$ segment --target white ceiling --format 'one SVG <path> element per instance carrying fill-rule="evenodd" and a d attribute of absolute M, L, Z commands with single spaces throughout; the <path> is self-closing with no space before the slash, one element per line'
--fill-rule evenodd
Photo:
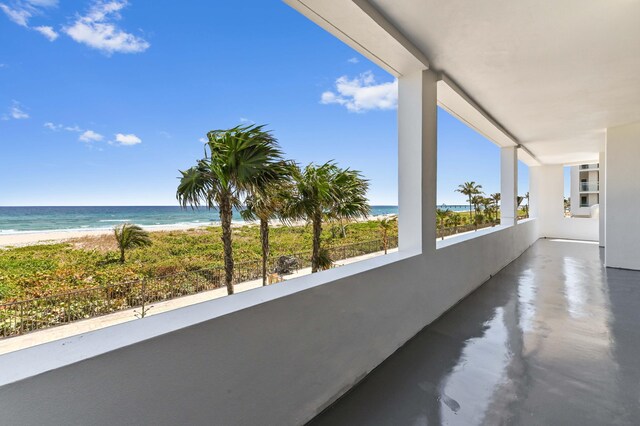
<path fill-rule="evenodd" d="M 640 0 L 382 0 L 356 1 L 362 8 L 356 8 L 352 0 L 286 0 L 320 12 L 326 28 L 398 76 L 412 64 L 405 58 L 396 65 L 392 56 L 400 57 L 399 48 L 411 43 L 426 57 L 430 68 L 446 74 L 511 134 L 543 163 L 573 163 L 597 159 L 603 147 L 605 128 L 640 121 Z M 402 35 L 397 46 L 379 37 L 380 19 L 372 19 L 371 5 Z M 369 38 L 372 32 L 378 32 L 377 43 Z"/>

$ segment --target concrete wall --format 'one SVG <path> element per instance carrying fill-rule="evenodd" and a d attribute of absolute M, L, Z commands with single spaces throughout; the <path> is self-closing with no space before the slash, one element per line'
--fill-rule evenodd
<path fill-rule="evenodd" d="M 39 425 L 48 424 L 81 425 L 146 424 L 161 425 L 291 425 L 304 423 L 340 396 L 421 329 L 523 252 L 537 237 L 536 220 L 531 220 L 511 227 L 494 229 L 455 245 L 452 239 L 430 255 L 415 256 L 323 284 L 317 282 L 396 258 L 391 255 L 265 288 L 258 289 L 101 330 L 85 335 L 24 350 L 0 358 L 5 380 L 10 371 L 33 368 L 33 364 L 51 357 L 61 360 L 81 354 L 81 361 L 0 387 L 1 424 Z M 96 345 L 107 345 L 136 335 L 137 342 L 89 357 Z M 236 310 L 225 315 L 215 315 L 218 310 L 233 301 Z M 180 323 L 179 328 L 165 333 L 162 329 Z M 292 292 L 269 301 L 278 292 Z M 243 302 L 251 305 L 240 309 Z"/>
<path fill-rule="evenodd" d="M 599 218 L 565 218 L 563 202 L 564 196 L 564 178 L 562 165 L 548 165 L 546 166 L 530 166 L 530 175 L 531 215 L 539 219 L 539 237 L 576 239 L 595 241 L 599 241 Z"/>
<path fill-rule="evenodd" d="M 640 133 L 640 123 L 607 129 L 606 156 L 606 234 L 605 261 L 607 266 L 634 269 L 640 269 Z"/>

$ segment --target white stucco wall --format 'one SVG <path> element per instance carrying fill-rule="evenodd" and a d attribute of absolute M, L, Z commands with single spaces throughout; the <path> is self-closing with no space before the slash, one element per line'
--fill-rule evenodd
<path fill-rule="evenodd" d="M 640 269 L 640 238 L 638 238 L 638 229 L 640 229 L 640 185 L 640 122 L 629 125 L 611 128 L 607 130 L 606 152 L 605 154 L 606 166 L 606 234 L 605 261 L 607 266 L 634 269 Z"/>
<path fill-rule="evenodd" d="M 536 220 L 510 227 L 493 229 L 477 237 L 454 245 L 451 241 L 430 255 L 420 255 L 322 284 L 317 283 L 401 257 L 397 254 L 345 267 L 212 301 L 17 352 L 0 357 L 0 384 L 24 370 L 35 372 L 38 365 L 53 365 L 72 358 L 82 360 L 0 388 L 1 424 L 39 425 L 48 424 L 81 425 L 147 424 L 158 425 L 291 425 L 304 423 L 341 395 L 425 326 L 515 258 L 537 239 Z M 130 339 L 141 341 L 101 353 L 103 349 L 124 344 Z"/>
<path fill-rule="evenodd" d="M 599 241 L 599 218 L 565 218 L 563 202 L 564 196 L 564 178 L 562 165 L 547 165 L 530 167 L 530 189 L 532 208 L 531 206 L 532 217 L 539 218 L 539 227 L 540 237 L 573 239 Z"/>

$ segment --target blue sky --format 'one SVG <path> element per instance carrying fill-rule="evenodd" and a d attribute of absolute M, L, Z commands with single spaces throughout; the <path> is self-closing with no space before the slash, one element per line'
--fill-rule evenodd
<path fill-rule="evenodd" d="M 288 157 L 302 164 L 335 159 L 339 164 L 360 170 L 371 180 L 370 200 L 374 204 L 397 204 L 397 163 L 396 86 L 394 78 L 279 1 L 214 2 L 208 1 L 171 2 L 129 1 L 0 0 L 0 183 L 0 205 L 174 205 L 178 170 L 187 168 L 204 153 L 201 139 L 210 129 L 230 127 L 242 122 L 266 123 L 275 133 Z M 453 190 L 466 179 L 482 183 L 486 193 L 499 191 L 499 155 L 495 146 L 442 111 L 439 115 L 439 202 L 450 204 L 464 203 L 464 198 Z"/>

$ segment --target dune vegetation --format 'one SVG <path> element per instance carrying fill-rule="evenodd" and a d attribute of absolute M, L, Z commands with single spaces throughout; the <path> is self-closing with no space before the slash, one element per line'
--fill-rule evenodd
<path fill-rule="evenodd" d="M 176 273 L 224 266 L 222 235 L 220 226 L 181 231 L 150 232 L 152 245 L 134 248 L 128 251 L 126 263 L 121 263 L 118 247 L 112 234 L 96 237 L 86 237 L 59 244 L 46 244 L 0 250 L 0 302 L 40 297 L 62 292 L 147 278 L 159 277 Z M 280 256 L 301 253 L 309 257 L 312 246 L 312 226 L 273 226 L 270 233 L 270 257 L 274 259 Z M 322 232 L 323 245 L 327 247 L 340 246 L 369 241 L 380 241 L 382 251 L 382 233 L 378 220 L 346 224 L 344 235 L 339 224 L 328 224 Z M 238 264 L 245 262 L 255 262 L 261 259 L 262 249 L 259 226 L 250 225 L 233 228 L 234 255 Z M 394 222 L 388 232 L 392 238 L 397 236 L 397 223 Z"/>

